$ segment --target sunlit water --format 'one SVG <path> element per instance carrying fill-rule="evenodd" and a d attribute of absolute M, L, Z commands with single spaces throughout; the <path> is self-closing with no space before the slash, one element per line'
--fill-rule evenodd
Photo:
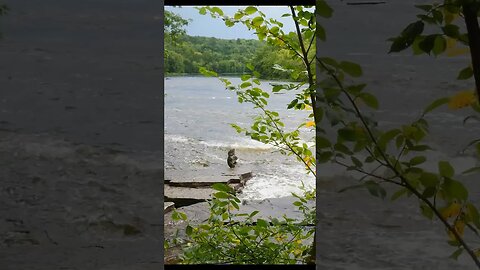
<path fill-rule="evenodd" d="M 303 182 L 309 190 L 315 186 L 315 179 L 312 174 L 307 175 L 305 167 L 292 156 L 281 155 L 275 147 L 261 143 L 235 131 L 229 124 L 234 123 L 243 127 L 249 127 L 253 121 L 253 117 L 261 113 L 250 104 L 239 104 L 235 93 L 225 89 L 224 84 L 216 78 L 194 77 L 173 77 L 165 80 L 165 165 L 166 173 L 173 171 L 180 174 L 189 175 L 195 170 L 206 171 L 210 174 L 229 170 L 226 161 L 228 149 L 235 148 L 238 158 L 239 168 L 250 168 L 254 176 L 243 191 L 242 198 L 249 200 L 257 200 L 290 196 L 292 192 L 300 192 L 299 187 Z M 288 131 L 306 121 L 309 112 L 286 110 L 287 105 L 294 95 L 288 94 L 271 94 L 269 109 L 278 111 Z M 305 139 L 312 138 L 315 133 L 307 129 L 302 129 Z M 269 82 L 263 81 L 261 87 L 266 91 L 271 89 Z M 240 78 L 228 78 L 234 83 L 240 82 Z M 244 172 L 232 170 L 232 172 Z"/>

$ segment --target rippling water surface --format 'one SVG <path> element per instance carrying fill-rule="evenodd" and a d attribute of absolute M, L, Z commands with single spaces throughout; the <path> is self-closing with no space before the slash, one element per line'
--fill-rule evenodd
<path fill-rule="evenodd" d="M 302 181 L 306 186 L 313 188 L 315 179 L 312 175 L 307 175 L 304 167 L 292 156 L 285 156 L 278 152 L 276 148 L 251 139 L 243 134 L 239 134 L 229 124 L 234 123 L 244 127 L 250 126 L 259 111 L 254 109 L 251 104 L 238 103 L 235 93 L 225 89 L 223 83 L 215 78 L 193 77 L 172 77 L 165 80 L 165 164 L 166 174 L 173 172 L 180 174 L 189 175 L 192 171 L 209 173 L 229 171 L 226 160 L 228 150 L 235 147 L 239 162 L 239 167 L 231 171 L 242 173 L 241 168 L 247 168 L 254 173 L 254 178 L 250 180 L 242 195 L 243 199 L 262 199 L 289 196 L 293 192 L 298 192 Z M 293 96 L 289 94 L 271 94 L 269 109 L 278 111 L 286 126 L 286 130 L 291 130 L 301 123 L 306 121 L 308 112 L 287 111 L 286 106 Z M 271 89 L 269 82 L 263 81 L 261 87 L 266 91 Z M 313 137 L 313 132 L 303 129 L 305 139 Z M 228 78 L 234 83 L 240 82 L 240 78 Z"/>

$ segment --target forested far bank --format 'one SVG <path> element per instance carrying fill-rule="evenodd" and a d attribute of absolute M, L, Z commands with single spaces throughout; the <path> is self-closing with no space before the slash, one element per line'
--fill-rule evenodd
<path fill-rule="evenodd" d="M 229 40 L 210 37 L 204 37 L 183 35 L 175 40 L 165 38 L 165 71 L 166 75 L 179 74 L 199 74 L 199 67 L 205 67 L 220 74 L 240 74 L 252 72 L 245 66 L 249 63 L 253 65 L 262 79 L 274 79 L 291 80 L 290 73 L 274 68 L 275 64 L 287 69 L 300 66 L 303 64 L 294 59 L 288 52 L 266 44 L 257 40 L 243 39 Z"/>

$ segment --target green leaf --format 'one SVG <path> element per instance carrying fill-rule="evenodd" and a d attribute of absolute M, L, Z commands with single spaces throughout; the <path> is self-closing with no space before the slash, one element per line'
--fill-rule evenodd
<path fill-rule="evenodd" d="M 444 52 L 446 48 L 446 41 L 444 37 L 440 35 L 439 35 L 435 38 L 434 43 L 434 45 L 432 49 L 432 53 L 433 52 L 435 56 L 440 54 Z"/>
<path fill-rule="evenodd" d="M 404 188 L 401 188 L 401 189 L 397 191 L 392 195 L 391 200 L 393 201 L 404 195 L 408 192 L 408 189 Z"/>
<path fill-rule="evenodd" d="M 180 220 L 180 217 L 179 212 L 175 211 L 173 211 L 172 215 L 172 219 L 175 221 Z"/>
<path fill-rule="evenodd" d="M 257 12 L 258 9 L 256 7 L 250 6 L 248 7 L 244 10 L 247 15 L 250 15 L 256 12 Z"/>
<path fill-rule="evenodd" d="M 235 12 L 234 19 L 237 20 L 241 19 L 244 15 L 243 13 L 239 12 L 237 12 L 236 14 Z"/>
<path fill-rule="evenodd" d="M 362 71 L 361 66 L 355 63 L 346 61 L 342 61 L 341 63 L 340 61 L 340 68 L 345 72 L 351 76 L 354 77 L 358 77 L 362 75 Z"/>
<path fill-rule="evenodd" d="M 424 53 L 423 50 L 420 49 L 419 45 L 420 41 L 421 43 L 425 37 L 423 36 L 417 36 L 411 46 L 413 51 L 414 55 L 418 55 Z"/>
<path fill-rule="evenodd" d="M 368 106 L 374 109 L 378 109 L 379 106 L 377 98 L 373 95 L 369 93 L 363 92 L 358 95 L 358 99 L 359 98 Z"/>
<path fill-rule="evenodd" d="M 189 236 L 191 236 L 193 231 L 193 228 L 189 225 L 187 225 L 186 230 L 186 234 Z"/>
<path fill-rule="evenodd" d="M 323 41 L 326 41 L 326 32 L 325 30 L 321 25 L 317 24 L 316 27 L 316 34 L 319 39 Z"/>
<path fill-rule="evenodd" d="M 259 16 L 255 17 L 252 21 L 252 24 L 255 26 L 260 26 L 264 21 L 263 17 Z M 257 36 L 259 33 L 260 32 L 257 32 Z M 263 34 L 265 33 L 260 33 Z"/>
<path fill-rule="evenodd" d="M 467 206 L 468 212 L 471 219 L 475 226 L 480 229 L 480 215 L 477 209 L 472 203 L 468 203 Z"/>
<path fill-rule="evenodd" d="M 420 178 L 419 179 L 423 186 L 428 187 L 435 187 L 439 182 L 439 180 L 436 174 L 427 172 L 423 172 L 420 176 Z"/>
<path fill-rule="evenodd" d="M 438 166 L 440 174 L 441 175 L 445 177 L 452 178 L 454 174 L 454 170 L 452 166 L 451 166 L 449 162 L 445 161 L 439 161 Z"/>
<path fill-rule="evenodd" d="M 266 34 L 262 32 L 257 32 L 257 36 L 260 41 L 262 41 L 266 38 Z"/>
<path fill-rule="evenodd" d="M 469 65 L 469 67 L 462 69 L 459 73 L 457 79 L 460 80 L 465 80 L 471 78 L 473 75 L 473 70 Z"/>
<path fill-rule="evenodd" d="M 235 209 L 239 210 L 239 206 L 237 202 L 233 201 L 230 201 L 230 202 L 234 208 L 237 208 Z"/>
<path fill-rule="evenodd" d="M 317 162 L 321 163 L 325 163 L 327 162 L 332 158 L 333 154 L 331 151 L 327 151 L 321 152 L 319 153 L 317 150 Z"/>
<path fill-rule="evenodd" d="M 253 85 L 249 82 L 245 82 L 241 84 L 240 87 L 242 88 L 246 88 L 251 86 Z"/>
<path fill-rule="evenodd" d="M 421 212 L 423 215 L 431 220 L 433 219 L 434 213 L 432 209 L 426 204 L 423 202 L 421 202 L 420 205 Z"/>
<path fill-rule="evenodd" d="M 425 53 L 430 54 L 435 44 L 435 41 L 438 35 L 427 35 L 419 44 L 419 48 L 425 52 Z"/>
<path fill-rule="evenodd" d="M 386 195 L 386 192 L 384 188 L 374 181 L 370 180 L 365 182 L 365 186 L 371 195 L 384 199 Z"/>
<path fill-rule="evenodd" d="M 348 155 L 352 155 L 353 153 L 348 147 L 341 143 L 337 143 L 334 145 L 334 149 L 340 152 Z"/>
<path fill-rule="evenodd" d="M 334 58 L 324 57 L 322 57 L 318 59 L 320 60 L 320 61 L 327 65 L 331 66 L 338 69 L 339 65 L 336 60 L 332 59 Z"/>
<path fill-rule="evenodd" d="M 448 24 L 443 27 L 442 28 L 442 29 L 445 34 L 446 35 L 450 37 L 455 38 L 455 39 L 459 37 L 460 33 L 459 28 L 457 25 Z"/>
<path fill-rule="evenodd" d="M 403 144 L 405 140 L 405 137 L 403 135 L 399 135 L 399 137 L 398 135 L 395 141 L 395 146 L 398 148 L 400 148 Z"/>
<path fill-rule="evenodd" d="M 246 75 L 242 75 L 241 78 L 242 81 L 246 81 L 250 79 L 251 77 L 251 75 L 245 74 Z"/>
<path fill-rule="evenodd" d="M 420 20 L 418 21 L 410 24 L 404 29 L 399 37 L 393 39 L 393 42 L 390 49 L 389 53 L 394 52 L 398 52 L 403 50 L 409 47 L 414 42 L 415 38 L 421 34 L 423 32 L 424 28 L 424 23 Z"/>
<path fill-rule="evenodd" d="M 435 109 L 440 106 L 445 104 L 449 102 L 450 98 L 448 97 L 443 97 L 445 98 L 441 98 L 437 99 L 431 103 L 431 104 L 426 107 L 423 113 L 424 114 L 425 114 Z"/>
<path fill-rule="evenodd" d="M 333 10 L 324 0 L 317 0 L 316 2 L 316 6 L 315 13 L 324 18 L 329 18 L 332 16 Z"/>
<path fill-rule="evenodd" d="M 199 9 L 199 13 L 202 15 L 205 15 L 206 13 L 206 9 L 207 8 L 203 7 Z"/>
<path fill-rule="evenodd" d="M 236 24 L 232 21 L 227 19 L 226 21 L 225 19 L 225 24 L 227 27 L 231 27 L 235 25 Z"/>
<path fill-rule="evenodd" d="M 452 246 L 457 247 L 461 246 L 461 243 L 457 240 L 451 240 L 447 241 L 448 244 Z"/>
<path fill-rule="evenodd" d="M 423 192 L 423 194 L 422 194 L 425 198 L 429 198 L 433 197 L 436 193 L 437 192 L 437 188 L 435 187 L 427 187 Z"/>
<path fill-rule="evenodd" d="M 417 156 L 410 159 L 409 164 L 412 166 L 418 165 L 424 163 L 426 161 L 426 157 L 424 156 Z"/>
<path fill-rule="evenodd" d="M 221 16 L 222 16 L 224 15 L 223 10 L 218 7 L 212 7 L 211 10 L 212 12 L 217 13 Z"/>
<path fill-rule="evenodd" d="M 212 185 L 212 189 L 219 191 L 227 192 L 228 193 L 232 193 L 234 192 L 233 188 L 225 184 L 221 183 L 216 183 Z"/>
<path fill-rule="evenodd" d="M 199 68 L 199 72 L 205 76 L 210 77 L 216 77 L 219 75 L 216 72 L 205 69 L 207 68 L 201 67 Z"/>
<path fill-rule="evenodd" d="M 254 70 L 254 66 L 252 64 L 248 63 L 247 62 L 246 66 L 249 70 L 253 71 Z"/>
<path fill-rule="evenodd" d="M 436 23 L 441 25 L 443 21 L 443 13 L 438 10 L 433 10 L 432 12 L 433 18 Z"/>
<path fill-rule="evenodd" d="M 362 162 L 355 157 L 353 156 L 351 156 L 351 159 L 353 163 L 356 167 L 361 168 L 363 166 Z"/>
<path fill-rule="evenodd" d="M 458 249 L 449 256 L 449 258 L 453 258 L 452 259 L 458 260 L 458 258 L 462 253 L 464 249 L 462 248 L 460 248 Z"/>
<path fill-rule="evenodd" d="M 357 95 L 365 88 L 366 84 L 360 84 L 358 85 L 352 85 L 345 88 L 347 89 L 345 89 L 349 94 L 357 96 L 355 95 Z"/>
<path fill-rule="evenodd" d="M 463 184 L 455 180 L 447 178 L 444 182 L 443 185 L 443 189 L 446 194 L 450 197 L 455 199 L 466 200 L 468 197 L 468 192 L 466 188 L 465 188 Z"/>
<path fill-rule="evenodd" d="M 399 52 L 409 47 L 410 45 L 406 38 L 402 36 L 395 38 L 392 40 L 393 42 L 388 53 L 397 52 Z M 413 44 L 413 41 L 412 42 Z"/>
<path fill-rule="evenodd" d="M 347 141 L 355 141 L 356 139 L 356 134 L 354 130 L 349 128 L 343 128 L 338 130 L 338 135 L 340 139 Z"/>
<path fill-rule="evenodd" d="M 396 136 L 402 132 L 398 129 L 393 129 L 384 133 L 379 137 L 378 142 L 379 146 L 383 149 L 385 149 L 387 144 Z"/>
<path fill-rule="evenodd" d="M 316 145 L 317 149 L 319 149 L 326 148 L 331 146 L 331 143 L 327 138 L 320 136 L 317 135 L 316 138 Z"/>
<path fill-rule="evenodd" d="M 183 220 L 187 220 L 187 215 L 181 212 L 177 212 L 179 211 L 174 210 L 172 214 L 172 218 L 174 221 Z"/>
<path fill-rule="evenodd" d="M 256 223 L 257 221 L 257 226 L 266 228 L 267 226 L 268 228 L 269 223 L 266 221 L 262 219 L 257 219 Z"/>
<path fill-rule="evenodd" d="M 298 99 L 294 99 L 294 101 L 293 99 L 287 107 L 287 109 L 290 109 L 296 106 L 298 102 Z"/>
<path fill-rule="evenodd" d="M 281 91 L 283 89 L 285 89 L 283 85 L 274 85 L 272 89 L 272 92 L 275 93 Z"/>
<path fill-rule="evenodd" d="M 215 194 L 214 192 L 214 197 L 221 199 L 224 199 L 232 197 L 227 193 L 225 192 L 216 192 Z"/>
<path fill-rule="evenodd" d="M 251 218 L 260 212 L 256 210 L 252 212 L 249 216 L 249 218 Z"/>
<path fill-rule="evenodd" d="M 273 26 L 275 27 L 270 28 L 270 32 L 274 34 L 275 36 L 279 31 L 279 27 L 277 26 Z"/>

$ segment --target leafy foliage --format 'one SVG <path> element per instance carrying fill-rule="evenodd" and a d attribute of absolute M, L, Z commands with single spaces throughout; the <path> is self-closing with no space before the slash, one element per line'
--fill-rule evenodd
<path fill-rule="evenodd" d="M 193 37 L 185 35 L 179 38 L 177 43 L 166 40 L 165 44 L 165 48 L 170 52 L 170 56 L 165 61 L 165 70 L 167 74 L 172 73 L 180 73 L 194 74 L 199 73 L 199 67 L 204 67 L 222 73 L 235 73 L 240 74 L 245 71 L 245 64 L 249 62 L 257 50 L 261 43 L 255 40 L 247 40 L 243 39 L 231 40 L 224 40 L 211 37 Z"/>
<path fill-rule="evenodd" d="M 312 241 L 314 227 L 311 222 L 315 215 L 315 211 L 308 204 L 315 200 L 314 193 L 305 191 L 303 196 L 296 195 L 299 200 L 294 202 L 295 206 L 305 214 L 305 219 L 301 224 L 286 216 L 281 219 L 272 218 L 268 220 L 256 217 L 260 212 L 243 213 L 239 206 L 240 200 L 236 197 L 232 188 L 223 184 L 216 184 L 213 188 L 217 191 L 209 202 L 210 215 L 207 221 L 199 225 L 187 225 L 186 229 L 187 239 L 177 240 L 183 242 L 186 247 L 181 257 L 181 263 L 217 263 L 240 264 L 294 264 L 304 261 L 308 255 L 309 247 L 308 243 Z M 189 220 L 183 213 L 175 211 L 172 218 L 176 221 Z"/>
<path fill-rule="evenodd" d="M 219 39 L 211 37 L 194 37 L 186 35 L 178 38 L 175 42 L 170 39 L 166 39 L 165 47 L 169 54 L 165 61 L 166 74 L 197 74 L 200 66 L 212 70 L 214 70 L 220 74 L 251 74 L 250 70 L 246 68 L 247 63 L 251 63 L 259 74 L 258 78 L 265 79 L 275 79 L 299 81 L 305 80 L 305 74 L 300 72 L 289 76 L 293 70 L 300 70 L 304 68 L 304 64 L 292 58 L 289 51 L 267 43 L 263 41 L 243 39 L 229 40 Z"/>
<path fill-rule="evenodd" d="M 185 31 L 184 27 L 188 25 L 189 21 L 183 18 L 179 15 L 173 12 L 166 10 L 165 9 L 164 16 L 164 31 L 167 37 L 169 36 L 173 40 L 179 36 L 184 35 L 185 35 Z"/>
<path fill-rule="evenodd" d="M 349 102 L 350 108 L 340 99 L 328 100 L 343 110 L 346 115 L 353 114 L 356 120 L 331 122 L 332 127 L 341 122 L 342 126 L 338 130 L 338 140 L 351 141 L 350 145 L 329 149 L 333 154 L 329 160 L 347 168 L 364 174 L 369 180 L 352 188 L 365 186 L 372 195 L 384 198 L 385 190 L 379 186 L 386 182 L 400 187 L 391 200 L 407 195 L 413 195 L 418 199 L 421 213 L 428 219 L 438 218 L 444 224 L 448 237 L 448 243 L 458 249 L 450 256 L 455 259 L 465 250 L 480 269 L 480 263 L 477 258 L 480 249 L 473 250 L 466 242 L 464 232 L 466 227 L 476 233 L 480 222 L 477 207 L 470 201 L 468 189 L 456 178 L 455 168 L 447 161 L 439 161 L 437 171 L 427 171 L 419 166 L 427 160 L 425 155 L 416 155 L 406 159 L 409 153 L 424 152 L 431 149 L 425 140 L 428 130 L 428 123 L 424 116 L 446 103 L 450 109 L 470 108 L 479 113 L 478 97 L 474 91 L 462 91 L 450 97 L 444 97 L 435 100 L 425 108 L 421 116 L 415 121 L 400 128 L 382 131 L 365 118 L 355 100 L 359 96 L 358 92 L 350 92 L 344 84 L 344 75 L 339 70 L 336 62 L 325 57 L 317 59 L 327 77 L 321 85 L 325 93 L 331 92 L 332 85 L 326 83 L 332 80 L 336 83 L 337 92 L 342 92 Z M 399 52 L 411 47 L 414 54 L 426 54 L 454 56 L 468 52 L 468 46 L 472 46 L 468 39 L 469 33 L 464 31 L 457 18 L 464 18 L 464 13 L 474 10 L 474 14 L 478 14 L 478 6 L 468 1 L 445 0 L 442 4 L 438 3 L 431 5 L 416 5 L 424 13 L 417 15 L 418 20 L 407 25 L 399 35 L 391 39 L 390 53 Z M 472 65 L 459 71 L 458 80 L 470 79 L 480 67 Z M 356 127 L 364 130 L 365 137 L 351 135 L 352 131 L 346 133 L 341 131 L 349 127 Z M 361 165 L 360 156 L 364 156 L 367 163 L 377 163 L 378 167 L 372 171 L 365 170 Z M 425 25 L 432 25 L 438 27 L 439 33 L 424 34 Z M 392 176 L 388 177 L 375 172 L 380 168 L 389 171 Z M 478 168 L 474 167 L 463 173 L 476 172 Z M 478 140 L 473 140 L 468 146 L 478 145 Z M 464 120 L 476 118 L 473 114 Z M 327 111 L 332 109 L 332 105 L 325 107 Z M 378 107 L 371 102 L 372 108 Z M 359 143 L 363 146 L 355 148 Z M 459 48 L 458 43 L 465 47 Z"/>

